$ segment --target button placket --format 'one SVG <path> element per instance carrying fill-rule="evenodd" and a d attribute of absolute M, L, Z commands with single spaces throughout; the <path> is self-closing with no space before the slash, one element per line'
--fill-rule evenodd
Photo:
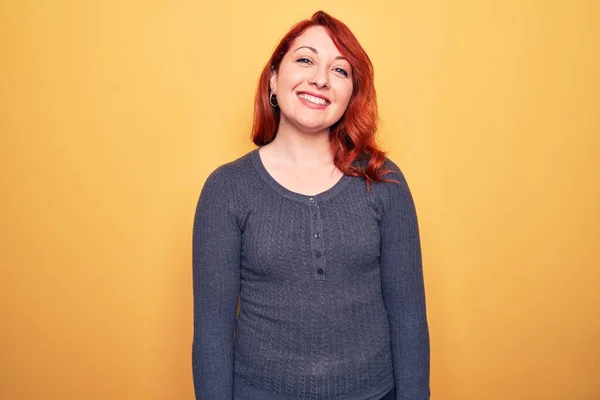
<path fill-rule="evenodd" d="M 326 274 L 323 251 L 322 232 L 322 221 L 320 213 L 320 209 L 316 197 L 310 197 L 308 200 L 311 216 L 311 252 L 314 276 L 316 280 L 321 281 L 326 280 Z"/>

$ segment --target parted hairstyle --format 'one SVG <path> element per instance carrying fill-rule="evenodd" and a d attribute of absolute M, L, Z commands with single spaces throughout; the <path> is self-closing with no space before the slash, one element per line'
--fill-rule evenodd
<path fill-rule="evenodd" d="M 378 116 L 373 66 L 367 54 L 349 28 L 342 22 L 322 11 L 317 11 L 311 18 L 302 21 L 293 26 L 281 40 L 261 73 L 255 97 L 253 125 L 251 139 L 258 147 L 272 142 L 276 135 L 280 118 L 280 109 L 271 105 L 269 100 L 270 88 L 269 82 L 273 71 L 278 71 L 281 62 L 296 38 L 302 34 L 309 27 L 320 26 L 325 28 L 339 51 L 348 61 L 352 67 L 353 91 L 348 106 L 340 120 L 330 127 L 330 141 L 335 166 L 346 175 L 364 177 L 368 188 L 371 181 L 391 181 L 382 177 L 391 171 L 383 169 L 386 153 L 377 146 L 375 136 L 377 130 Z"/>

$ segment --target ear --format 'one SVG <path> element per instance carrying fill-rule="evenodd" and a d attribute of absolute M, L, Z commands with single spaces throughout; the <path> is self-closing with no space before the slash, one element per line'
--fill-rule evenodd
<path fill-rule="evenodd" d="M 276 70 L 272 69 L 271 71 L 270 84 L 270 90 L 274 93 L 276 94 L 277 90 L 277 81 L 278 75 Z"/>

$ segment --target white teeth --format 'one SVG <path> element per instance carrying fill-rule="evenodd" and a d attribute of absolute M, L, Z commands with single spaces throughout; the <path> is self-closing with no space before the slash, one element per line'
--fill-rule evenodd
<path fill-rule="evenodd" d="M 327 101 L 323 99 L 313 96 L 307 94 L 301 93 L 302 94 L 298 94 L 298 97 L 304 100 L 315 104 L 322 105 L 327 105 Z"/>

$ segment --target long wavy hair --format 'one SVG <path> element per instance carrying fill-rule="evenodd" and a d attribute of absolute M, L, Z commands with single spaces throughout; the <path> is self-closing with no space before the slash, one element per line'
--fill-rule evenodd
<path fill-rule="evenodd" d="M 354 35 L 346 25 L 323 11 L 318 11 L 309 18 L 294 25 L 281 40 L 261 73 L 255 97 L 253 125 L 251 138 L 256 145 L 261 146 L 272 142 L 276 135 L 280 118 L 279 108 L 271 105 L 269 100 L 270 90 L 270 80 L 272 71 L 278 71 L 281 62 L 296 38 L 302 34 L 309 27 L 320 26 L 325 28 L 339 51 L 348 61 L 352 67 L 353 91 L 348 106 L 340 120 L 330 127 L 330 142 L 335 166 L 346 175 L 364 177 L 368 188 L 372 181 L 391 181 L 382 177 L 392 171 L 383 169 L 386 154 L 376 145 L 375 135 L 377 130 L 378 116 L 373 66 L 367 54 Z"/>

